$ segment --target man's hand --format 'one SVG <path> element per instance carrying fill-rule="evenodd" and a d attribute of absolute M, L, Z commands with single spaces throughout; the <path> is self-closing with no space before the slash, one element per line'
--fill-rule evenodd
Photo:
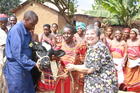
<path fill-rule="evenodd" d="M 37 62 L 35 66 L 39 69 L 39 65 L 41 65 Z"/>
<path fill-rule="evenodd" d="M 55 61 L 59 61 L 60 59 L 60 58 L 54 55 L 52 55 L 52 61 L 55 60 Z"/>

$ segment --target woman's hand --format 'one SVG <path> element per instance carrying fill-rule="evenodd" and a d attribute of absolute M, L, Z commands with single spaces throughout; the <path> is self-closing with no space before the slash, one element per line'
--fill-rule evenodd
<path fill-rule="evenodd" d="M 87 72 L 87 74 L 93 73 L 94 71 L 94 69 L 93 68 L 89 68 Z"/>
<path fill-rule="evenodd" d="M 73 64 L 68 64 L 67 66 L 66 64 L 66 69 L 69 71 L 74 71 L 74 69 L 75 65 Z"/>
<path fill-rule="evenodd" d="M 66 65 L 66 69 L 69 71 L 77 71 L 87 74 L 93 73 L 95 70 L 94 68 L 87 68 L 83 65 L 79 65 L 70 64 Z"/>

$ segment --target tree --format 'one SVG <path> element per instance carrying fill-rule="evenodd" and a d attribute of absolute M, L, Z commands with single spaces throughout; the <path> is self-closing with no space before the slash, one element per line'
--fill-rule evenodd
<path fill-rule="evenodd" d="M 95 4 L 97 5 L 92 5 L 92 10 L 89 10 L 85 11 L 85 14 L 87 14 L 91 15 L 95 17 L 111 17 L 112 16 L 110 12 L 105 9 L 100 5 Z"/>
<path fill-rule="evenodd" d="M 121 25 L 130 26 L 131 26 L 131 23 L 134 17 L 139 13 L 140 13 L 140 8 L 139 10 L 140 6 L 140 0 L 96 0 L 98 4 L 100 3 L 103 7 L 116 17 Z"/>
<path fill-rule="evenodd" d="M 77 0 L 34 0 L 41 3 L 48 2 L 54 5 L 58 8 L 59 12 L 65 19 L 67 23 L 72 24 L 72 20 L 73 16 L 76 11 L 77 6 L 76 3 L 77 5 Z"/>
<path fill-rule="evenodd" d="M 10 10 L 13 9 L 20 4 L 20 0 L 0 0 L 0 13 L 10 14 Z"/>

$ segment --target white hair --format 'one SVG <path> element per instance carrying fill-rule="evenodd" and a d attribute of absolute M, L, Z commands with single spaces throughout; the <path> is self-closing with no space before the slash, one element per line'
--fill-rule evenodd
<path fill-rule="evenodd" d="M 86 31 L 91 30 L 95 31 L 96 35 L 99 36 L 100 36 L 101 32 L 100 33 L 100 28 L 96 26 L 95 26 L 92 24 L 91 24 L 87 26 Z"/>

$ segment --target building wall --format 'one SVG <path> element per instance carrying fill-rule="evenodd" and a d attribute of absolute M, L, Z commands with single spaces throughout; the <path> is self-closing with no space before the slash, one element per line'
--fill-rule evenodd
<path fill-rule="evenodd" d="M 104 18 L 105 19 L 107 18 L 99 17 L 95 17 L 81 14 L 75 14 L 73 20 L 83 22 L 87 24 L 88 26 L 88 24 L 92 24 L 96 21 L 98 20 L 98 21 L 102 22 Z M 131 28 L 135 28 L 140 29 L 140 18 L 139 20 L 135 20 L 131 26 Z M 126 27 L 122 26 L 116 25 L 117 26 L 112 26 L 115 32 L 115 30 L 121 30 Z"/>
<path fill-rule="evenodd" d="M 59 29 L 60 27 L 59 32 L 61 33 L 63 29 L 63 28 L 67 23 L 67 22 L 63 20 L 65 20 L 64 17 L 63 17 L 59 15 L 58 21 Z"/>
<path fill-rule="evenodd" d="M 29 10 L 33 10 L 36 14 L 37 12 L 37 14 L 39 18 L 38 24 L 37 24 L 35 29 L 35 33 L 39 34 L 43 32 L 43 25 L 45 24 L 49 24 L 52 25 L 50 24 L 55 23 L 59 24 L 59 29 L 62 29 L 61 26 L 62 28 L 65 23 L 65 19 L 64 21 L 63 17 L 58 17 L 59 13 L 58 15 L 58 12 L 54 11 L 51 9 L 47 7 L 37 3 L 30 3 L 28 4 L 27 4 L 21 8 L 16 11 L 15 15 L 16 15 L 18 20 L 22 20 L 24 13 Z M 57 22 L 59 22 L 58 19 L 63 21 L 60 21 L 60 23 Z"/>
<path fill-rule="evenodd" d="M 86 15 L 78 14 L 80 15 L 74 15 L 74 16 L 73 20 L 83 22 L 88 25 L 89 24 L 93 24 L 96 20 L 97 22 L 97 20 L 102 22 L 103 18 L 95 17 L 90 16 Z"/>

